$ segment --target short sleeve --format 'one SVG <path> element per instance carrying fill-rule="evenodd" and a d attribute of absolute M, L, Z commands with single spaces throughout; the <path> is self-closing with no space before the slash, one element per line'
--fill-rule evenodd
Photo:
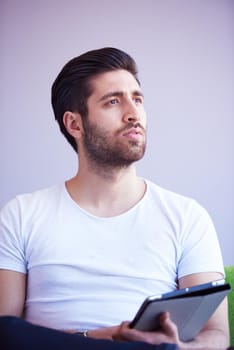
<path fill-rule="evenodd" d="M 24 250 L 24 246 L 22 234 L 21 229 L 21 216 L 20 207 L 16 197 L 8 203 L 1 209 L 0 214 L 0 269 L 6 269 L 24 273 L 26 273 L 26 266 Z"/>
<path fill-rule="evenodd" d="M 217 234 L 213 223 L 207 211 L 195 201 L 192 200 L 188 208 L 187 214 L 185 218 L 181 240 L 181 254 L 178 266 L 178 278 L 180 278 L 191 273 L 208 272 L 218 272 L 224 274 L 223 260 Z"/>

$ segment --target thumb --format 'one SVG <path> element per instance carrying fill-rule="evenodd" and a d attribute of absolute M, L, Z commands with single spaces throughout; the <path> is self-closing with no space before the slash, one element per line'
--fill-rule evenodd
<path fill-rule="evenodd" d="M 174 338 L 178 338 L 178 330 L 176 325 L 170 318 L 170 313 L 168 312 L 164 312 L 160 317 L 160 325 L 164 332 L 169 336 Z"/>

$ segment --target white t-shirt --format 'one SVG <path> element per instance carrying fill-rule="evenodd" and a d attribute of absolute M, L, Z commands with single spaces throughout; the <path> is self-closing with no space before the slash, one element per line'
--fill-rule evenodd
<path fill-rule="evenodd" d="M 119 324 L 122 320 L 131 320 L 142 302 L 148 295 L 164 293 L 176 289 L 178 278 L 193 273 L 211 271 L 223 272 L 223 263 L 215 229 L 207 212 L 195 201 L 165 190 L 146 180 L 147 190 L 141 201 L 130 210 L 118 216 L 105 218 L 92 215 L 81 208 L 70 198 L 64 183 L 31 194 L 21 195 L 10 201 L 2 210 L 0 216 L 0 268 L 12 270 L 28 274 L 28 285 L 25 312 L 25 318 L 30 322 L 58 329 L 84 328 L 91 329 Z"/>

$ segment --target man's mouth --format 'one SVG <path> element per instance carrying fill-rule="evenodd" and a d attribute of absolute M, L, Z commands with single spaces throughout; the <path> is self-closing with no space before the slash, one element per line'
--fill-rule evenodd
<path fill-rule="evenodd" d="M 142 137 L 143 135 L 143 131 L 141 129 L 137 128 L 131 128 L 129 129 L 123 133 L 123 136 L 128 137 L 132 139 L 138 139 Z"/>

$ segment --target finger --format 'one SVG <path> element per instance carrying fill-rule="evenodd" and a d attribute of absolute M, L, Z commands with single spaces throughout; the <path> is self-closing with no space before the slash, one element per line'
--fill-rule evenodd
<path fill-rule="evenodd" d="M 151 344 L 159 344 L 165 342 L 165 336 L 163 333 L 155 331 L 145 332 L 147 331 L 141 331 L 129 327 L 130 322 L 123 322 L 120 326 L 121 333 L 124 340 L 131 341 L 138 341 L 145 342 Z"/>
<path fill-rule="evenodd" d="M 120 326 L 119 333 L 120 336 L 122 340 L 133 341 L 144 341 L 145 337 L 145 336 L 142 332 L 135 329 L 129 327 L 130 322 L 122 322 Z"/>
<path fill-rule="evenodd" d="M 176 339 L 180 338 L 178 336 L 178 329 L 175 323 L 170 319 L 170 315 L 169 312 L 164 312 L 160 317 L 160 325 L 165 334 L 172 338 Z"/>

